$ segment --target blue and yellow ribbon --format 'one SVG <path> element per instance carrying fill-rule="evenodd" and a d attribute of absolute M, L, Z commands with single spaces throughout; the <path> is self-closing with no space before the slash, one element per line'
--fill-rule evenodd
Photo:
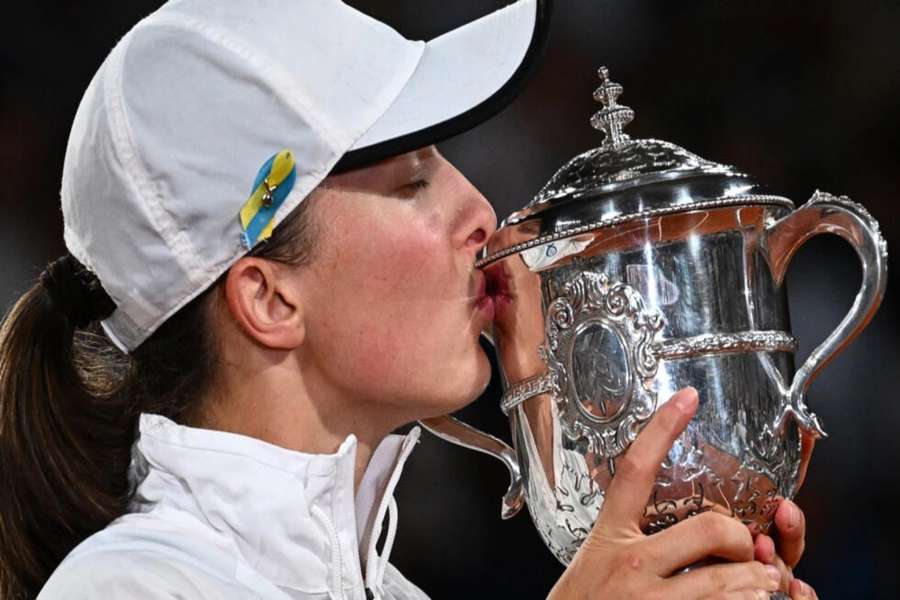
<path fill-rule="evenodd" d="M 249 250 L 260 241 L 267 240 L 272 234 L 274 216 L 292 189 L 296 180 L 296 169 L 293 154 L 288 150 L 283 150 L 268 160 L 261 168 L 254 183 L 251 195 L 240 211 L 240 218 L 243 231 L 242 236 L 242 243 Z"/>

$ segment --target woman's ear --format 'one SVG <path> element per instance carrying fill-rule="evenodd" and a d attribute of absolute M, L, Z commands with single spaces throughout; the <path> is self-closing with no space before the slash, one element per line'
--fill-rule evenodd
<path fill-rule="evenodd" d="M 302 345 L 305 332 L 301 300 L 296 281 L 291 281 L 291 267 L 254 257 L 243 257 L 230 268 L 226 278 L 224 291 L 229 311 L 244 333 L 259 344 L 271 349 L 292 350 Z"/>

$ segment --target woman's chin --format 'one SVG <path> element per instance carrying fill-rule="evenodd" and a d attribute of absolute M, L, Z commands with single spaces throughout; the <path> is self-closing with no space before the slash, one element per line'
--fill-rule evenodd
<path fill-rule="evenodd" d="M 491 375 L 491 367 L 487 357 L 482 355 L 479 360 L 478 368 L 472 376 L 467 381 L 464 390 L 460 390 L 461 393 L 457 401 L 455 410 L 459 410 L 467 406 L 482 396 L 490 383 Z"/>
<path fill-rule="evenodd" d="M 491 364 L 484 352 L 479 348 L 477 355 L 473 360 L 464 366 L 455 368 L 451 371 L 435 377 L 431 382 L 441 387 L 429 389 L 430 393 L 422 394 L 419 399 L 422 416 L 418 418 L 426 418 L 450 414 L 463 409 L 481 396 L 489 385 L 491 376 Z"/>
<path fill-rule="evenodd" d="M 454 413 L 464 408 L 479 398 L 486 388 L 490 378 L 486 378 L 483 383 L 480 381 L 472 381 L 473 385 L 467 386 L 467 390 L 454 389 L 453 393 L 445 395 L 431 403 L 427 410 L 428 414 L 425 418 L 445 415 Z"/>
<path fill-rule="evenodd" d="M 471 398 L 469 402 L 473 401 L 482 395 L 485 391 L 490 383 L 492 372 L 491 363 L 483 349 L 479 348 L 475 373 L 471 380 L 473 384 L 470 393 Z"/>

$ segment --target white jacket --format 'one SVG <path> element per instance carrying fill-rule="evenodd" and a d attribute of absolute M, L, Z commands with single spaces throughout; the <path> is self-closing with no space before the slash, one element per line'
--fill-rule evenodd
<path fill-rule="evenodd" d="M 334 455 L 313 455 L 290 451 L 247 436 L 181 426 L 161 416 L 145 414 L 140 417 L 140 436 L 134 446 L 131 475 L 138 487 L 130 512 L 83 542 L 64 559 L 39 595 L 39 600 L 135 599 L 348 599 L 421 599 L 427 596 L 387 563 L 396 527 L 397 509 L 392 495 L 405 461 L 419 439 L 418 428 L 407 436 L 390 436 L 377 448 L 354 499 L 356 437 L 349 436 Z M 388 528 L 381 557 L 375 550 L 387 514 Z"/>

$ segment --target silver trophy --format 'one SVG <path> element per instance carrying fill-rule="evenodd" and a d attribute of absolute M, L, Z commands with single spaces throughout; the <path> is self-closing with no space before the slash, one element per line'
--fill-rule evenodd
<path fill-rule="evenodd" d="M 700 394 L 699 411 L 663 462 L 642 518 L 647 534 L 709 509 L 723 510 L 763 532 L 770 528 L 778 495 L 792 499 L 803 481 L 814 440 L 826 434 L 803 397 L 819 371 L 867 325 L 882 301 L 887 277 L 887 249 L 876 221 L 861 205 L 819 191 L 798 210 L 789 199 L 766 193 L 753 179 L 732 167 L 707 161 L 674 144 L 654 139 L 632 139 L 622 130 L 635 116 L 631 109 L 616 102 L 622 91 L 602 67 L 595 99 L 604 106 L 590 121 L 605 137 L 601 146 L 571 159 L 525 208 L 507 217 L 478 266 L 484 269 L 495 298 L 496 314 L 492 335 L 501 366 L 504 389 L 500 407 L 509 417 L 515 449 L 449 416 L 422 423 L 445 440 L 498 457 L 508 466 L 513 481 L 502 502 L 502 516 L 509 519 L 526 503 L 541 536 L 556 557 L 567 565 L 592 527 L 619 458 L 657 409 L 678 389 L 692 384 Z M 793 362 L 797 343 L 791 334 L 784 276 L 793 255 L 809 238 L 822 233 L 838 234 L 854 247 L 863 266 L 862 285 L 847 316 L 797 371 Z"/>

